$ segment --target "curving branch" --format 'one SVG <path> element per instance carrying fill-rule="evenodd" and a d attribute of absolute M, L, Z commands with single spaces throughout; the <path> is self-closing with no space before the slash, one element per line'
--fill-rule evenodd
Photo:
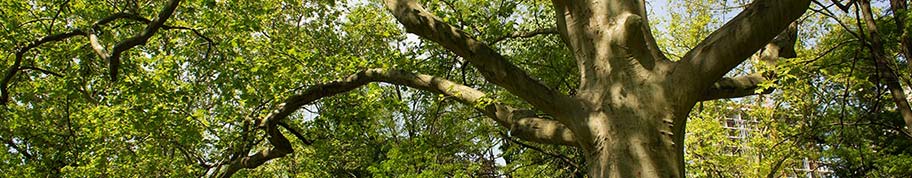
<path fill-rule="evenodd" d="M 280 110 L 276 111 L 265 119 L 265 123 L 283 119 L 303 106 L 321 98 L 349 91 L 372 82 L 382 82 L 391 84 L 407 86 L 413 88 L 423 90 L 448 96 L 462 103 L 473 106 L 487 116 L 493 119 L 502 126 L 511 129 L 511 134 L 520 138 L 541 143 L 567 145 L 572 146 L 576 144 L 570 131 L 557 121 L 537 117 L 534 113 L 527 110 L 519 110 L 495 101 L 484 93 L 478 90 L 442 78 L 421 74 L 416 74 L 399 70 L 369 69 L 350 76 L 346 79 L 322 85 L 311 87 L 302 94 L 293 96 L 287 99 Z"/>
<path fill-rule="evenodd" d="M 122 53 L 138 45 L 145 44 L 163 25 L 166 20 L 171 17 L 181 0 L 170 0 L 167 4 L 161 11 L 156 19 L 150 22 L 146 27 L 143 32 L 118 43 L 114 46 L 108 59 L 106 59 L 109 63 L 109 68 L 112 81 L 116 82 L 120 63 L 120 57 Z"/>
<path fill-rule="evenodd" d="M 13 65 L 9 67 L 5 73 L 4 77 L 0 81 L 0 105 L 5 105 L 9 99 L 9 95 L 8 86 L 12 79 L 16 76 L 18 72 L 22 70 L 21 64 L 25 54 L 30 50 L 39 46 L 46 43 L 66 40 L 72 37 L 79 36 L 84 36 L 86 33 L 77 30 L 72 32 L 62 33 L 47 36 L 31 42 L 20 48 L 16 51 Z"/>
<path fill-rule="evenodd" d="M 255 168 L 269 160 L 281 157 L 293 151 L 288 140 L 275 127 L 284 126 L 298 137 L 303 138 L 298 132 L 281 122 L 291 114 L 304 106 L 322 98 L 350 91 L 372 82 L 381 82 L 405 86 L 440 94 L 453 98 L 464 104 L 472 105 L 487 116 L 493 119 L 502 126 L 510 129 L 512 136 L 539 143 L 575 146 L 576 142 L 571 131 L 557 121 L 536 117 L 534 113 L 527 110 L 517 110 L 495 101 L 482 92 L 477 90 L 442 78 L 421 74 L 416 74 L 399 70 L 369 69 L 350 76 L 345 79 L 321 85 L 311 87 L 300 94 L 287 98 L 280 108 L 259 122 L 262 128 L 266 129 L 273 148 L 261 151 L 255 154 L 234 159 L 216 167 L 214 177 L 229 177 L 242 168 Z M 302 138 L 305 143 L 310 142 Z"/>
<path fill-rule="evenodd" d="M 549 114 L 558 114 L 561 110 L 555 102 L 569 102 L 569 97 L 548 87 L 530 76 L 524 71 L 511 63 L 503 56 L 482 42 L 475 39 L 468 34 L 440 20 L 422 7 L 415 0 L 386 0 L 387 7 L 408 32 L 413 33 L 437 43 L 467 60 L 469 64 L 478 69 L 487 81 L 502 87 L 526 101 L 535 107 Z"/>
<path fill-rule="evenodd" d="M 775 80 L 775 73 L 770 72 L 758 73 L 742 76 L 734 77 L 726 77 L 716 81 L 704 95 L 698 100 L 701 101 L 730 98 L 736 98 L 760 94 L 768 94 L 773 92 L 775 88 L 767 88 L 758 92 L 756 91 L 762 88 L 758 85 L 769 80 Z M 798 56 L 795 50 L 795 44 L 797 40 L 798 26 L 798 22 L 792 22 L 788 27 L 769 43 L 755 56 L 760 60 L 760 64 L 770 67 L 777 65 L 777 61 L 786 58 L 794 58 Z"/>
<path fill-rule="evenodd" d="M 673 74 L 679 81 L 693 83 L 703 91 L 717 81 L 721 79 L 723 75 L 745 60 L 788 27 L 790 23 L 800 17 L 809 8 L 810 0 L 755 0 L 751 5 L 692 49 L 679 61 Z"/>
<path fill-rule="evenodd" d="M 152 27 L 154 21 L 136 14 L 128 13 L 116 13 L 108 17 L 102 19 L 95 23 L 92 27 L 93 30 L 99 30 L 100 26 L 102 25 L 118 19 L 127 19 L 140 22 Z M 207 42 L 206 56 L 208 56 L 211 51 L 212 45 L 216 43 L 210 38 L 201 33 L 198 29 L 188 27 L 165 25 L 163 24 L 159 26 L 161 29 L 172 30 L 185 30 L 190 31 L 196 36 L 202 39 Z M 97 38 L 91 30 L 89 36 L 90 41 L 94 51 L 103 59 L 109 59 L 110 55 L 109 53 L 105 52 L 105 47 L 98 42 Z"/>
<path fill-rule="evenodd" d="M 116 81 L 116 77 L 119 66 L 119 61 L 120 55 L 126 50 L 138 45 L 144 44 L 159 29 L 163 29 L 190 30 L 197 36 L 208 42 L 210 46 L 207 50 L 207 55 L 211 49 L 211 45 L 215 43 L 196 29 L 185 27 L 164 25 L 164 23 L 174 12 L 180 1 L 181 0 L 171 0 L 162 10 L 156 20 L 150 20 L 136 14 L 128 13 L 116 13 L 100 19 L 92 24 L 90 29 L 86 30 L 79 29 L 68 32 L 49 35 L 31 42 L 16 50 L 14 63 L 6 70 L 5 74 L 0 82 L 0 105 L 5 105 L 9 99 L 9 84 L 14 77 L 22 70 L 27 68 L 20 67 L 25 54 L 30 50 L 46 43 L 61 41 L 77 36 L 83 36 L 87 37 L 94 52 L 101 58 L 108 61 L 111 69 L 111 78 Z M 107 52 L 95 33 L 102 26 L 120 19 L 127 19 L 141 22 L 147 24 L 144 32 L 127 39 L 115 45 L 110 53 Z M 54 75 L 55 73 L 35 68 L 29 68 Z M 54 76 L 62 76 L 58 74 Z"/>
<path fill-rule="evenodd" d="M 208 177 L 229 178 L 240 169 L 249 168 L 255 168 L 270 160 L 282 157 L 293 152 L 292 146 L 290 142 L 278 129 L 277 123 L 273 121 L 263 125 L 264 129 L 267 134 L 267 139 L 274 148 L 260 151 L 255 154 L 233 159 L 229 161 L 214 167 L 214 172 Z"/>

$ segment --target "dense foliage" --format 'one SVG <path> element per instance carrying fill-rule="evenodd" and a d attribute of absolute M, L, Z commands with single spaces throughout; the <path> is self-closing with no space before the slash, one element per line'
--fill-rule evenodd
<path fill-rule="evenodd" d="M 116 46 L 118 42 L 144 32 L 149 19 L 154 19 L 167 2 L 140 0 L 136 1 L 4 0 L 0 2 L 2 65 L 5 76 L 15 62 L 23 68 L 8 81 L 8 102 L 0 108 L 0 162 L 0 177 L 196 177 L 205 175 L 225 161 L 269 147 L 258 122 L 287 97 L 317 84 L 330 82 L 368 68 L 394 68 L 442 77 L 493 94 L 498 101 L 518 106 L 528 105 L 509 93 L 485 81 L 477 71 L 451 52 L 406 32 L 377 1 L 241 1 L 205 0 L 182 2 L 162 28 L 143 45 L 124 51 L 117 80 L 111 80 L 109 62 L 99 56 L 86 36 L 76 36 L 25 48 L 35 40 L 76 30 L 92 32 L 103 47 Z M 912 134 L 903 130 L 904 124 L 883 84 L 866 47 L 857 35 L 862 30 L 855 11 L 842 11 L 822 1 L 800 20 L 798 58 L 783 60 L 774 68 L 755 67 L 758 61 L 746 62 L 730 75 L 758 72 L 775 73 L 779 81 L 764 84 L 776 92 L 747 98 L 701 102 L 691 113 L 686 143 L 687 174 L 698 177 L 747 177 L 799 175 L 797 168 L 809 161 L 817 162 L 838 177 L 897 177 L 912 175 Z M 517 139 L 473 108 L 441 95 L 389 84 L 370 84 L 352 91 L 318 101 L 293 114 L 284 129 L 296 152 L 253 169 L 242 169 L 236 176 L 245 177 L 583 177 L 586 163 L 579 148 L 537 144 Z M 511 34 L 554 28 L 550 1 L 427 0 L 424 5 L 442 19 L 500 50 L 515 64 L 562 93 L 573 95 L 578 84 L 578 68 L 556 34 L 547 34 L 505 38 Z M 718 0 L 649 2 L 654 31 L 669 58 L 678 58 L 749 2 Z M 887 4 L 875 4 L 881 36 L 907 91 L 912 72 L 901 52 L 893 16 L 909 19 L 912 15 L 890 13 Z M 734 133 L 723 127 L 733 115 L 751 120 L 747 134 Z M 117 13 L 139 14 L 144 20 L 122 19 L 99 25 L 99 20 Z"/>

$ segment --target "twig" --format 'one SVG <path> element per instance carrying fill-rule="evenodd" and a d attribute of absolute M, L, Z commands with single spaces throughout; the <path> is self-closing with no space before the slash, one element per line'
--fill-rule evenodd
<path fill-rule="evenodd" d="M 551 28 L 539 29 L 531 31 L 525 32 L 515 32 L 509 35 L 502 36 L 495 39 L 491 42 L 491 44 L 495 44 L 501 41 L 512 38 L 526 38 L 533 37 L 538 35 L 551 34 L 557 34 L 558 32 L 556 28 L 552 27 Z"/>
<path fill-rule="evenodd" d="M 24 67 L 20 68 L 23 69 L 39 71 L 46 74 L 52 75 L 58 77 L 64 77 L 64 76 L 58 73 L 57 73 L 47 70 L 35 67 L 28 66 L 30 67 Z"/>

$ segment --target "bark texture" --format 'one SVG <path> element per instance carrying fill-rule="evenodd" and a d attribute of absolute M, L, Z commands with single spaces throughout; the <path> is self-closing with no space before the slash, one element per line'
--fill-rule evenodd
<path fill-rule="evenodd" d="M 908 10 L 908 3 L 904 0 L 890 0 L 891 8 L 892 13 L 893 11 L 893 18 L 896 25 L 896 32 L 901 35 L 900 40 L 901 46 L 901 50 L 903 54 L 906 58 L 912 57 L 912 38 L 910 38 L 908 33 L 905 30 L 905 24 L 906 22 L 904 18 Z M 912 62 L 907 62 L 907 67 L 912 70 Z"/>
<path fill-rule="evenodd" d="M 269 132 L 277 122 L 304 105 L 320 98 L 345 92 L 370 82 L 383 82 L 420 89 L 453 97 L 463 103 L 472 105 L 501 125 L 511 130 L 511 134 L 528 141 L 581 147 L 585 152 L 590 177 L 684 177 L 683 138 L 686 116 L 697 101 L 752 95 L 759 82 L 767 79 L 763 76 L 755 75 L 723 79 L 723 75 L 766 45 L 768 60 L 776 60 L 790 49 L 772 40 L 784 30 L 807 9 L 810 0 L 756 0 L 740 14 L 702 42 L 678 62 L 671 62 L 661 53 L 649 29 L 644 0 L 629 0 L 553 1 L 558 32 L 568 48 L 573 51 L 581 75 L 580 86 L 576 95 L 570 96 L 554 91 L 520 69 L 495 50 L 466 33 L 440 20 L 414 0 L 387 0 L 385 5 L 407 31 L 437 43 L 467 60 L 468 64 L 478 69 L 488 81 L 505 89 L 556 120 L 540 118 L 528 110 L 519 110 L 495 101 L 477 90 L 436 77 L 393 70 L 371 69 L 337 82 L 317 86 L 301 94 L 290 97 L 280 109 L 262 121 Z M 276 158 L 291 152 L 282 139 L 275 139 L 273 149 L 228 162 L 226 176 L 241 168 L 256 167 L 265 160 Z M 519 37 L 544 33 L 554 33 L 549 30 L 515 35 Z"/>
<path fill-rule="evenodd" d="M 905 122 L 907 127 L 906 131 L 912 134 L 912 109 L 910 106 L 906 96 L 899 82 L 899 78 L 892 64 L 892 60 L 888 58 L 884 50 L 882 39 L 880 35 L 873 16 L 870 3 L 870 0 L 860 0 L 856 3 L 861 10 L 866 30 L 865 32 L 868 37 L 869 44 L 868 46 L 872 54 L 873 59 L 883 83 L 886 85 L 892 96 L 892 98 Z"/>
<path fill-rule="evenodd" d="M 769 75 L 757 74 L 723 79 L 724 74 L 762 49 L 758 56 L 765 63 L 773 64 L 777 59 L 795 57 L 793 48 L 796 37 L 796 24 L 789 24 L 802 15 L 809 5 L 811 0 L 756 0 L 742 12 L 687 53 L 681 61 L 671 62 L 662 53 L 650 31 L 644 0 L 553 0 L 557 28 L 513 34 L 505 38 L 557 33 L 569 49 L 573 51 L 581 77 L 577 95 L 569 96 L 553 90 L 511 63 L 509 59 L 492 48 L 468 34 L 440 20 L 414 0 L 385 0 L 386 7 L 408 32 L 439 44 L 467 61 L 470 66 L 477 68 L 486 80 L 508 91 L 529 103 L 533 110 L 521 110 L 503 104 L 478 90 L 437 77 L 396 70 L 380 69 L 369 69 L 332 83 L 314 86 L 300 94 L 289 97 L 279 110 L 259 121 L 273 147 L 255 154 L 232 158 L 215 167 L 211 172 L 217 177 L 226 177 L 243 168 L 251 168 L 292 152 L 288 142 L 276 126 L 291 113 L 305 105 L 321 98 L 348 91 L 371 82 L 381 82 L 405 86 L 445 95 L 472 106 L 504 127 L 509 128 L 512 136 L 532 142 L 580 147 L 584 150 L 590 177 L 684 177 L 683 140 L 687 115 L 697 101 L 748 96 L 755 94 L 759 83 L 769 79 Z M 544 113 L 554 120 L 535 115 L 535 109 Z"/>
<path fill-rule="evenodd" d="M 644 0 L 552 0 L 556 28 L 513 34 L 507 37 L 495 39 L 493 43 L 512 37 L 526 37 L 543 34 L 559 34 L 566 47 L 572 51 L 581 77 L 577 93 L 572 96 L 556 91 L 513 64 L 510 59 L 471 35 L 440 20 L 414 0 L 385 0 L 384 5 L 407 31 L 438 44 L 466 60 L 469 65 L 477 69 L 485 79 L 527 102 L 532 108 L 518 109 L 500 102 L 479 90 L 438 77 L 390 69 L 368 69 L 337 81 L 315 86 L 289 97 L 271 114 L 255 122 L 256 129 L 262 130 L 271 147 L 258 150 L 242 147 L 239 152 L 212 166 L 208 173 L 209 177 L 230 177 L 239 170 L 256 167 L 295 152 L 282 130 L 286 130 L 308 144 L 305 137 L 283 121 L 299 109 L 322 98 L 350 91 L 368 83 L 380 82 L 404 86 L 444 95 L 471 106 L 509 130 L 511 136 L 532 142 L 579 147 L 585 152 L 589 177 L 684 177 L 684 130 L 689 112 L 698 101 L 755 95 L 759 84 L 772 76 L 760 74 L 723 78 L 726 73 L 762 49 L 758 56 L 768 64 L 782 58 L 794 57 L 795 25 L 791 24 L 807 10 L 811 0 L 755 0 L 739 14 L 701 42 L 678 61 L 670 61 L 663 54 L 651 33 Z M 90 31 L 79 30 L 41 38 L 18 49 L 14 63 L 0 82 L 0 103 L 8 102 L 8 85 L 19 71 L 30 68 L 20 66 L 24 53 L 45 43 L 64 40 L 77 36 L 86 36 L 94 52 L 109 62 L 112 80 L 116 80 L 121 56 L 128 49 L 143 44 L 160 29 L 193 29 L 164 25 L 165 21 L 174 13 L 180 0 L 169 0 L 153 21 L 134 14 L 116 14 L 97 21 Z M 142 32 L 115 44 L 109 53 L 93 30 L 116 19 L 128 19 L 148 24 Z M 883 55 L 882 51 L 877 56 L 879 67 L 884 68 Z M 905 113 L 907 123 L 912 124 L 912 112 Z M 870 8 L 864 11 L 870 19 Z M 867 31 L 876 36 L 876 29 Z M 534 114 L 543 112 L 547 117 Z"/>
<path fill-rule="evenodd" d="M 794 44 L 794 33 L 781 33 L 808 8 L 809 0 L 757 0 L 736 17 L 701 43 L 678 62 L 669 61 L 662 55 L 649 29 L 644 0 L 599 0 L 583 1 L 557 0 L 553 1 L 557 22 L 556 26 L 561 38 L 573 52 L 581 75 L 580 86 L 576 95 L 568 96 L 552 91 L 510 63 L 505 57 L 461 31 L 440 21 L 414 1 L 402 0 L 387 0 L 387 6 L 408 31 L 438 43 L 466 59 L 483 73 L 486 79 L 523 98 L 538 109 L 555 117 L 559 123 L 571 131 L 575 141 L 585 151 L 591 177 L 684 177 L 683 138 L 686 116 L 696 101 L 752 95 L 758 84 L 767 78 L 759 75 L 722 79 L 723 75 L 767 44 L 768 61 L 795 55 L 784 43 Z M 778 34 L 782 39 L 773 40 Z"/>

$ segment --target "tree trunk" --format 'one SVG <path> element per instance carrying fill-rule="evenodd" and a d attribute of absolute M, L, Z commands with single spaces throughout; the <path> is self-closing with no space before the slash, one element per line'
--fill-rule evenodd
<path fill-rule="evenodd" d="M 748 8 L 702 42 L 679 61 L 671 61 L 664 56 L 651 33 L 644 0 L 592 0 L 588 1 L 554 0 L 553 6 L 561 39 L 572 52 L 580 72 L 580 84 L 575 95 L 569 96 L 551 89 L 511 63 L 509 59 L 466 33 L 445 23 L 423 8 L 418 2 L 410 0 L 387 0 L 385 5 L 408 31 L 436 43 L 462 57 L 471 65 L 479 70 L 486 80 L 505 89 L 556 120 L 527 118 L 532 115 L 521 114 L 508 107 L 488 107 L 482 94 L 462 100 L 468 104 L 479 105 L 492 118 L 518 136 L 525 136 L 528 141 L 581 147 L 585 153 L 590 177 L 684 177 L 684 148 L 683 143 L 687 116 L 696 102 L 707 98 L 706 92 L 724 92 L 715 88 L 737 84 L 754 85 L 758 83 L 731 82 L 718 84 L 723 75 L 748 58 L 788 27 L 790 23 L 802 15 L 810 4 L 810 0 L 757 0 Z M 740 93 L 719 95 L 731 97 L 746 96 Z M 736 88 L 751 88 L 757 86 L 741 86 Z M 444 94 L 447 90 L 432 90 Z M 421 85 L 407 85 L 426 89 Z"/>
<path fill-rule="evenodd" d="M 590 130 L 594 136 L 591 142 L 582 146 L 583 150 L 587 153 L 586 158 L 589 170 L 589 177 L 684 177 L 683 151 L 676 148 L 668 132 L 659 131 L 659 127 L 665 124 L 652 121 L 648 118 L 637 118 L 639 114 L 653 115 L 657 113 L 629 113 L 628 117 L 614 116 L 620 118 L 627 118 L 612 120 L 608 113 L 596 112 L 589 119 L 593 124 Z M 636 124 L 638 123 L 650 123 L 648 124 Z"/>
<path fill-rule="evenodd" d="M 881 36 L 879 34 L 872 12 L 870 5 L 870 0 L 859 0 L 858 4 L 865 22 L 866 32 L 870 42 L 869 46 L 874 59 L 875 64 L 880 75 L 891 94 L 899 112 L 906 123 L 906 131 L 912 133 L 912 109 L 906 99 L 907 98 L 901 86 L 895 69 L 893 69 L 891 63 L 892 63 L 885 53 Z"/>
<path fill-rule="evenodd" d="M 778 35 L 805 11 L 810 1 L 796 0 L 759 0 L 701 43 L 679 61 L 670 61 L 663 55 L 650 32 L 644 1 L 624 0 L 597 0 L 586 2 L 554 1 L 559 30 L 563 40 L 574 54 L 579 68 L 581 79 L 577 95 L 572 97 L 578 102 L 580 108 L 567 115 L 555 114 L 559 120 L 570 128 L 585 153 L 590 177 L 684 177 L 684 148 L 683 143 L 687 116 L 697 101 L 702 99 L 723 76 L 727 72 L 746 59 Z"/>
<path fill-rule="evenodd" d="M 890 0 L 891 8 L 893 15 L 894 22 L 896 23 L 896 32 L 901 35 L 900 41 L 901 43 L 901 50 L 903 54 L 907 59 L 912 58 L 912 40 L 909 36 L 905 31 L 905 22 L 904 17 L 907 12 L 907 4 L 906 0 Z M 912 62 L 907 62 L 907 67 L 912 70 Z"/>
<path fill-rule="evenodd" d="M 537 143 L 580 147 L 584 151 L 590 177 L 684 177 L 684 136 L 688 114 L 697 101 L 738 97 L 754 94 L 759 82 L 754 76 L 727 80 L 722 77 L 769 42 L 806 11 L 811 0 L 755 0 L 743 11 L 688 52 L 677 62 L 666 58 L 651 33 L 644 0 L 553 0 L 556 29 L 578 65 L 580 83 L 575 95 L 568 95 L 546 85 L 511 62 L 513 56 L 503 55 L 486 43 L 436 17 L 415 0 L 386 0 L 384 4 L 407 31 L 434 42 L 459 56 L 486 80 L 524 101 L 531 109 L 514 108 L 479 90 L 438 77 L 397 70 L 369 69 L 330 83 L 312 86 L 287 98 L 275 111 L 257 121 L 255 134 L 264 136 L 268 145 L 242 147 L 210 169 L 210 177 L 230 177 L 239 170 L 259 167 L 271 160 L 292 154 L 294 148 L 281 130 L 290 132 L 306 144 L 311 143 L 292 128 L 282 123 L 297 110 L 322 98 L 350 91 L 372 82 L 381 82 L 409 87 L 439 94 L 471 106 L 503 127 L 509 129 L 512 136 Z M 155 20 L 139 20 L 149 24 L 143 32 L 114 45 L 109 55 L 94 34 L 78 31 L 52 35 L 29 43 L 15 53 L 16 59 L 0 83 L 0 104 L 5 104 L 9 97 L 7 86 L 20 70 L 26 51 L 44 43 L 63 40 L 75 36 L 88 36 L 92 48 L 103 58 L 108 58 L 112 80 L 116 81 L 120 53 L 143 44 L 160 29 L 165 28 L 164 23 L 175 11 L 180 0 L 171 0 Z M 896 75 L 890 70 L 876 31 L 867 0 L 860 0 L 865 6 L 865 15 L 879 68 L 891 72 L 884 75 L 898 104 L 907 122 L 912 126 L 912 113 L 896 81 Z M 127 17 L 112 16 L 108 21 Z M 105 19 L 95 25 L 105 24 Z"/>

